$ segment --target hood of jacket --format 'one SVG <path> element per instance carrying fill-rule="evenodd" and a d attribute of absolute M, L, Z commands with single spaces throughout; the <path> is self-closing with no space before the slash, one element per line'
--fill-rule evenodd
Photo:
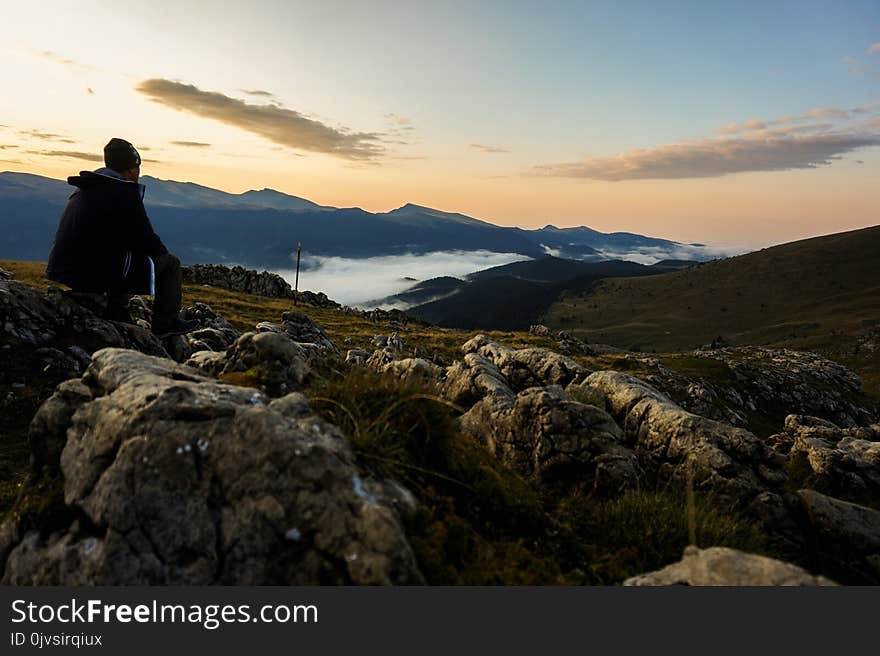
<path fill-rule="evenodd" d="M 138 189 L 141 199 L 143 199 L 145 191 L 145 185 L 124 179 L 117 171 L 106 167 L 102 167 L 93 171 L 81 171 L 79 175 L 67 177 L 67 183 L 80 189 L 85 189 L 106 184 L 119 184 L 136 185 Z"/>

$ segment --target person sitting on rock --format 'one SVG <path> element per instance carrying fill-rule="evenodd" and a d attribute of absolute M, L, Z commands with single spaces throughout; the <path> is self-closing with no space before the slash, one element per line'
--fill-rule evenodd
<path fill-rule="evenodd" d="M 104 148 L 105 167 L 68 177 L 68 183 L 78 188 L 70 196 L 61 216 L 47 266 L 45 277 L 68 286 L 75 292 L 108 294 L 108 318 L 131 321 L 127 311 L 128 298 L 134 294 L 154 294 L 152 330 L 159 337 L 185 334 L 197 328 L 199 322 L 180 319 L 182 277 L 179 259 L 170 253 L 153 229 L 143 203 L 145 187 L 139 183 L 141 157 L 130 142 L 113 137 Z"/>

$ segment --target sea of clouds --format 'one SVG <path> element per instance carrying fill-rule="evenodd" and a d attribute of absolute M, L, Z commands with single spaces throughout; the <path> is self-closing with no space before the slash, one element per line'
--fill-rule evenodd
<path fill-rule="evenodd" d="M 380 299 L 403 291 L 420 281 L 442 276 L 462 277 L 473 272 L 518 261 L 529 260 L 528 256 L 512 253 L 498 253 L 487 251 L 445 251 L 422 254 L 395 255 L 356 259 L 327 256 L 308 256 L 303 258 L 299 280 L 299 289 L 325 292 L 329 298 L 346 305 L 359 306 L 371 300 Z M 278 270 L 278 274 L 294 286 L 295 270 Z"/>
<path fill-rule="evenodd" d="M 298 289 L 324 292 L 330 298 L 342 304 L 357 307 L 365 307 L 370 302 L 402 292 L 421 281 L 442 276 L 462 277 L 477 271 L 514 262 L 533 259 L 521 254 L 484 251 L 445 251 L 420 254 L 393 255 L 358 259 L 329 256 L 303 256 Z M 680 244 L 673 248 L 643 248 L 625 252 L 603 251 L 602 256 L 608 259 L 622 259 L 649 265 L 665 259 L 704 260 L 735 255 L 748 250 L 732 246 Z M 293 286 L 295 282 L 295 272 L 292 268 L 275 271 Z M 388 305 L 382 306 L 406 308 L 400 304 Z M 545 248 L 549 254 L 557 254 Z"/>

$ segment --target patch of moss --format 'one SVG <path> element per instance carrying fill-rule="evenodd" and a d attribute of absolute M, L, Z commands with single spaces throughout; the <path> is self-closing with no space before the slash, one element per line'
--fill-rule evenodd
<path fill-rule="evenodd" d="M 255 367 L 242 372 L 230 372 L 222 373 L 217 377 L 222 381 L 233 385 L 261 389 L 264 381 L 261 373 Z"/>

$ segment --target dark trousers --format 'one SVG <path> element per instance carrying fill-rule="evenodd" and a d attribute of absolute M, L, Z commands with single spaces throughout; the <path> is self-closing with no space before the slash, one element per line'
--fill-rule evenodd
<path fill-rule="evenodd" d="M 182 276 L 180 260 L 170 252 L 154 259 L 155 269 L 155 292 L 153 308 L 153 326 L 161 328 L 171 325 L 178 316 L 182 302 Z"/>
<path fill-rule="evenodd" d="M 165 328 L 171 325 L 178 316 L 182 301 L 182 273 L 179 259 L 171 253 L 153 258 L 155 270 L 155 293 L 153 307 L 153 328 Z M 128 302 L 131 296 L 131 292 L 108 293 L 108 318 L 120 320 L 126 320 Z"/>

